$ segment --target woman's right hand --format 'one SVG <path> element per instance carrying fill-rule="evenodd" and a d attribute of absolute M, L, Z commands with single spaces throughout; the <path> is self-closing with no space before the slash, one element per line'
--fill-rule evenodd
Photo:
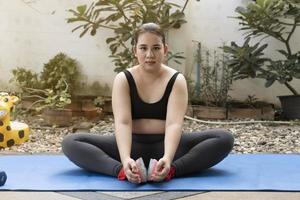
<path fill-rule="evenodd" d="M 138 168 L 137 168 L 135 160 L 131 159 L 133 158 L 128 158 L 123 161 L 123 165 L 124 171 L 128 181 L 132 183 L 138 184 L 141 183 L 141 178 L 139 174 L 138 173 Z"/>

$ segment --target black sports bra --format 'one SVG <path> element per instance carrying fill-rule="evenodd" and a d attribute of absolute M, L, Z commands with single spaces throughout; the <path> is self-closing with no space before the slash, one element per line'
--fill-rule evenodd
<path fill-rule="evenodd" d="M 167 107 L 168 99 L 172 90 L 175 81 L 177 76 L 178 76 L 179 72 L 177 72 L 173 75 L 169 81 L 165 90 L 164 94 L 160 100 L 154 103 L 147 103 L 145 102 L 139 97 L 136 85 L 134 79 L 132 75 L 128 70 L 124 70 L 124 72 L 128 82 L 130 90 L 131 105 L 132 119 L 159 119 L 164 120 L 166 119 Z"/>

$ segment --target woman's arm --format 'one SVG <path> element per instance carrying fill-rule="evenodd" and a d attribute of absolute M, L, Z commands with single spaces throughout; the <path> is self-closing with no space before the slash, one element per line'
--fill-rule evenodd
<path fill-rule="evenodd" d="M 112 103 L 114 118 L 115 128 L 115 132 L 116 140 L 120 156 L 121 161 L 126 175 L 129 181 L 136 183 L 140 182 L 139 177 L 136 173 L 137 171 L 136 165 L 134 160 L 130 157 L 132 141 L 132 126 L 131 107 L 129 87 L 125 74 L 121 71 L 116 77 L 113 84 L 112 99 Z"/>
<path fill-rule="evenodd" d="M 125 77 L 124 73 L 120 72 L 116 77 L 113 84 L 112 95 L 112 105 L 114 117 L 115 129 L 115 134 L 122 164 L 124 160 L 130 157 L 131 147 L 131 141 L 132 135 L 131 131 L 132 129 L 131 108 L 129 92 L 129 87 Z"/>
<path fill-rule="evenodd" d="M 188 96 L 186 80 L 182 74 L 179 74 L 175 82 L 171 93 L 169 98 L 167 110 L 166 126 L 165 131 L 165 148 L 164 157 L 168 159 L 171 163 L 172 162 L 179 143 L 181 137 L 182 131 L 183 122 L 187 107 L 188 101 Z"/>
<path fill-rule="evenodd" d="M 167 110 L 165 133 L 164 148 L 165 146 L 164 154 L 163 158 L 160 159 L 157 165 L 157 169 L 162 169 L 162 172 L 157 172 L 157 176 L 156 180 L 160 181 L 167 175 L 170 169 L 170 166 L 173 159 L 179 143 L 181 137 L 182 131 L 183 122 L 187 107 L 188 101 L 188 96 L 186 80 L 182 74 L 179 74 L 173 86 L 173 88 L 169 98 Z"/>

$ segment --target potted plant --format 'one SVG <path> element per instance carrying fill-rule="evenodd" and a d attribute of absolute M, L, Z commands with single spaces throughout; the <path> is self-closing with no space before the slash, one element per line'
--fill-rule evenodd
<path fill-rule="evenodd" d="M 45 98 L 42 104 L 45 104 L 41 106 L 43 106 L 43 110 L 42 115 L 45 121 L 48 125 L 67 126 L 71 125 L 72 115 L 72 110 L 70 109 L 64 108 L 71 103 L 71 95 L 66 91 L 68 90 L 58 91 L 54 92 L 53 90 L 46 90 L 47 93 Z"/>
<path fill-rule="evenodd" d="M 223 53 L 221 53 L 215 50 L 212 51 L 201 47 L 200 42 L 197 42 L 197 48 L 195 56 L 196 70 L 196 76 L 195 80 L 192 80 L 191 76 L 187 76 L 188 89 L 189 95 L 189 104 L 188 111 L 187 115 L 198 118 L 207 119 L 226 119 L 226 103 L 229 97 L 228 92 L 230 89 L 232 79 L 231 77 L 231 73 L 226 63 L 226 58 Z"/>
<path fill-rule="evenodd" d="M 18 67 L 12 70 L 13 78 L 9 81 L 15 81 L 22 91 L 23 87 L 29 88 L 42 89 L 51 89 L 55 91 L 58 90 L 64 90 L 65 86 L 65 81 L 68 85 L 68 92 L 72 94 L 75 88 L 79 86 L 78 80 L 81 75 L 79 70 L 79 66 L 76 60 L 71 58 L 63 53 L 59 53 L 45 63 L 41 72 L 39 73 L 32 72 L 32 71 L 22 67 Z"/>
<path fill-rule="evenodd" d="M 299 93 L 291 84 L 292 79 L 300 79 L 300 51 L 292 50 L 291 45 L 291 39 L 297 28 L 300 24 L 300 2 L 295 0 L 258 0 L 255 2 L 251 2 L 246 8 L 242 7 L 237 7 L 236 12 L 240 15 L 234 18 L 239 20 L 242 27 L 240 30 L 247 31 L 244 44 L 240 46 L 233 41 L 230 46 L 224 46 L 223 50 L 230 55 L 228 66 L 232 69 L 234 79 L 255 78 L 266 79 L 265 87 L 270 87 L 275 81 L 286 86 L 292 94 L 287 96 L 279 96 L 281 103 L 284 117 L 288 119 L 300 119 L 300 98 Z M 271 37 L 284 45 L 284 48 L 276 51 L 278 55 L 276 60 L 274 59 L 263 57 L 264 55 L 263 51 L 267 48 L 267 44 L 256 43 L 254 46 L 250 45 L 250 40 L 255 37 Z"/>
<path fill-rule="evenodd" d="M 15 81 L 16 82 L 19 89 L 21 90 L 19 95 L 18 95 L 22 100 L 20 104 L 20 107 L 23 109 L 30 110 L 31 108 L 32 103 L 38 100 L 39 99 L 33 96 L 31 97 L 24 97 L 24 90 L 23 92 L 22 88 L 32 88 L 41 89 L 41 85 L 39 79 L 39 74 L 27 69 L 19 67 L 16 67 L 18 68 L 12 70 L 13 78 L 9 81 L 11 82 Z"/>
<path fill-rule="evenodd" d="M 24 91 L 29 95 L 25 97 L 35 97 L 37 100 L 31 105 L 34 109 L 38 111 L 42 111 L 42 115 L 47 125 L 67 126 L 70 125 L 72 117 L 72 111 L 70 110 L 65 107 L 71 103 L 71 96 L 68 92 L 68 86 L 66 82 L 64 82 L 66 87 L 62 90 L 57 90 L 55 91 L 51 89 L 44 89 L 46 90 L 31 88 L 23 88 Z"/>
<path fill-rule="evenodd" d="M 21 90 L 22 98 L 21 104 L 27 109 L 43 110 L 43 116 L 48 124 L 68 125 L 71 120 L 70 113 L 72 114 L 70 110 L 64 107 L 71 102 L 70 98 L 74 96 L 74 92 L 79 86 L 79 79 L 81 75 L 78 64 L 75 59 L 73 59 L 63 53 L 59 53 L 44 64 L 43 69 L 40 73 L 36 73 L 22 67 L 18 67 L 12 70 L 13 77 L 10 81 L 15 81 Z M 62 120 L 55 122 L 53 118 Z M 55 113 L 59 113 L 57 117 Z"/>
<path fill-rule="evenodd" d="M 274 105 L 263 101 L 258 101 L 260 100 L 254 96 L 256 95 L 248 95 L 247 99 L 243 101 L 231 100 L 228 101 L 226 106 L 227 110 L 227 119 L 248 119 L 267 120 L 274 120 L 275 111 L 274 110 Z"/>

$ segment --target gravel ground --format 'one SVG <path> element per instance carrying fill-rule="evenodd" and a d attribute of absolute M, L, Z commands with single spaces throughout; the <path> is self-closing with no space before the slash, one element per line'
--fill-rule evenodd
<path fill-rule="evenodd" d="M 259 123 L 253 124 L 227 125 L 213 125 L 205 124 L 189 120 L 186 119 L 184 123 L 184 132 L 198 131 L 216 128 L 226 129 L 233 133 L 235 139 L 235 143 L 233 153 L 300 153 L 300 125 L 268 125 Z M 84 131 L 96 134 L 110 135 L 114 132 L 112 116 L 108 116 L 103 119 L 96 122 L 88 122 L 83 119 L 74 119 L 73 126 L 62 128 L 43 126 L 43 119 L 38 116 L 28 116 L 26 117 L 18 117 L 18 121 L 22 121 L 28 124 L 31 129 L 31 133 L 29 141 L 19 146 L 13 146 L 10 148 L 4 148 L 0 149 L 0 154 L 37 153 L 61 153 L 61 142 L 64 136 L 80 131 Z"/>

